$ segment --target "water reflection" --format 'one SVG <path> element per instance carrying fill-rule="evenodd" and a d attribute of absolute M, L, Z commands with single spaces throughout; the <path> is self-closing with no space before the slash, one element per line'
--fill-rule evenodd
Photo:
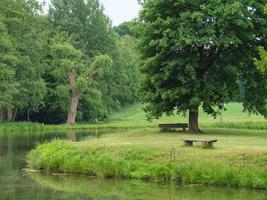
<path fill-rule="evenodd" d="M 267 196 L 267 193 L 262 191 L 257 191 L 225 189 L 191 186 L 181 187 L 169 184 L 163 185 L 152 183 L 146 183 L 138 181 L 120 180 L 107 180 L 72 177 L 59 177 L 47 176 L 36 174 L 29 175 L 39 184 L 46 188 L 49 188 L 58 192 L 63 192 L 71 194 L 77 194 L 85 199 L 98 200 L 247 200 L 255 199 L 260 200 L 265 200 Z"/>
<path fill-rule="evenodd" d="M 38 144 L 55 139 L 67 139 L 71 136 L 72 140 L 79 141 L 85 138 L 90 137 L 97 138 L 104 134 L 108 133 L 110 131 L 81 131 L 75 132 L 40 132 L 36 133 L 22 132 L 8 132 L 0 134 L 0 200 L 5 199 L 28 199 L 26 200 L 34 199 L 32 200 L 41 199 L 50 199 L 51 195 L 55 194 L 57 198 L 55 199 L 67 199 L 66 196 L 71 199 L 76 199 L 71 197 L 71 195 L 62 194 L 58 194 L 55 191 L 44 188 L 36 183 L 23 172 L 23 168 L 26 168 L 25 157 L 26 153 L 28 152 Z"/>
<path fill-rule="evenodd" d="M 86 138 L 99 138 L 102 134 L 106 134 L 110 132 L 111 131 L 104 131 L 94 130 L 92 131 L 79 131 L 57 132 L 49 132 L 27 133 L 16 133 L 12 132 L 2 133 L 0 135 L 0 156 L 5 156 L 10 154 L 23 153 L 33 148 L 36 144 L 41 143 L 55 139 L 64 139 L 74 141 L 80 141 Z"/>

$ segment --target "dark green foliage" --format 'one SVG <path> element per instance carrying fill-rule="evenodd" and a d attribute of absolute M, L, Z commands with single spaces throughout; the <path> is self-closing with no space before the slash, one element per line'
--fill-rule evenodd
<path fill-rule="evenodd" d="M 267 2 L 266 0 L 242 0 L 234 1 L 212 0 L 205 1 L 197 0 L 190 0 L 186 1 L 180 0 L 148 0 L 143 2 L 144 6 L 141 16 L 143 23 L 143 28 L 141 29 L 141 41 L 140 48 L 142 52 L 143 62 L 141 69 L 144 75 L 141 85 L 141 96 L 144 102 L 147 103 L 146 110 L 150 116 L 157 118 L 161 116 L 165 113 L 169 115 L 175 112 L 197 111 L 201 105 L 204 111 L 215 116 L 224 108 L 224 104 L 230 101 L 240 93 L 240 88 L 237 81 L 244 83 L 244 106 L 247 111 L 260 114 L 266 117 L 267 113 L 266 101 L 267 97 L 267 82 L 266 76 L 262 75 L 257 69 L 254 64 L 254 58 L 258 56 L 257 48 L 261 45 L 265 45 L 265 41 L 267 30 L 267 25 L 266 18 L 263 7 Z"/>
<path fill-rule="evenodd" d="M 137 20 L 131 20 L 133 21 L 125 22 L 113 28 L 114 31 L 121 36 L 132 36 L 132 37 L 136 36 L 137 32 L 136 31 L 137 27 L 138 29 L 139 23 Z"/>
<path fill-rule="evenodd" d="M 130 35 L 132 35 L 132 32 L 130 28 L 130 22 L 125 22 L 121 24 L 118 26 L 113 28 L 113 30 L 121 36 Z"/>
<path fill-rule="evenodd" d="M 117 42 L 116 47 L 113 51 L 113 65 L 112 69 L 108 69 L 104 71 L 103 76 L 99 77 L 99 90 L 103 92 L 104 97 L 104 101 L 107 105 L 107 108 L 117 110 L 124 106 L 135 102 L 137 98 L 135 94 L 135 85 L 138 79 L 137 76 L 137 68 L 136 68 L 139 55 L 136 50 L 136 39 L 129 36 L 124 36 L 119 38 Z"/>

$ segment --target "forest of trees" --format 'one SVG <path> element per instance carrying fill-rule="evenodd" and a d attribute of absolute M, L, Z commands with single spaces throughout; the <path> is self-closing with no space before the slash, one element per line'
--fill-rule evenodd
<path fill-rule="evenodd" d="M 145 105 L 145 110 L 150 118 L 158 118 L 165 114 L 188 113 L 189 119 L 189 128 L 191 132 L 200 132 L 198 121 L 198 112 L 200 108 L 205 112 L 215 117 L 224 109 L 224 105 L 232 101 L 243 102 L 244 110 L 267 117 L 266 41 L 267 36 L 266 0 L 246 0 L 230 1 L 212 0 L 208 1 L 152 0 L 138 0 L 143 7 L 138 19 L 123 23 L 117 27 L 113 27 L 109 18 L 105 15 L 103 6 L 99 0 L 51 0 L 51 5 L 47 14 L 42 11 L 42 6 L 35 0 L 1 0 L 0 11 L 0 122 L 29 121 L 56 124 L 62 123 L 73 124 L 77 122 L 96 122 L 106 120 L 111 113 L 139 100 Z"/>
<path fill-rule="evenodd" d="M 103 8 L 98 0 L 52 0 L 50 8 L 47 15 L 42 10 L 42 6 L 35 0 L 1 0 L 0 9 L 0 93 L 0 121 L 30 121 L 48 123 L 65 123 L 74 124 L 76 120 L 80 122 L 99 121 L 106 119 L 111 112 L 136 101 L 135 89 L 134 84 L 137 78 L 136 66 L 138 59 L 138 54 L 135 49 L 136 40 L 130 32 L 123 34 L 119 28 L 113 28 L 109 19 L 103 12 Z"/>

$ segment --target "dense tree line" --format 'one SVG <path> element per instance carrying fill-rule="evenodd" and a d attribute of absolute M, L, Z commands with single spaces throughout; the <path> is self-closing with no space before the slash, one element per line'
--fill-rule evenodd
<path fill-rule="evenodd" d="M 150 118 L 158 118 L 165 114 L 170 115 L 176 113 L 189 113 L 189 126 L 191 132 L 200 132 L 198 124 L 198 111 L 200 107 L 207 113 L 216 117 L 224 107 L 225 103 L 235 100 L 244 102 L 244 110 L 267 117 L 266 101 L 267 97 L 266 58 L 266 7 L 267 0 L 243 0 L 233 1 L 211 0 L 207 1 L 157 0 L 139 0 L 143 7 L 139 20 L 124 23 L 117 27 L 112 27 L 110 20 L 104 13 L 102 4 L 97 0 L 52 0 L 51 5 L 47 14 L 42 13 L 42 6 L 35 0 L 1 0 L 0 12 L 0 122 L 25 120 L 49 123 L 64 123 L 73 124 L 79 122 L 97 121 L 106 119 L 112 111 L 117 110 L 124 106 L 135 102 L 137 98 L 135 91 L 136 83 L 139 82 L 139 96 L 146 106 L 146 110 Z M 137 43 L 139 43 L 140 56 L 136 49 Z M 137 71 L 137 64 L 141 66 L 141 71 Z"/>
<path fill-rule="evenodd" d="M 134 90 L 134 83 L 136 83 L 136 63 L 138 59 L 138 55 L 135 50 L 136 39 L 128 34 L 121 35 L 114 30 L 109 19 L 103 12 L 103 8 L 98 0 L 52 0 L 48 14 L 43 14 L 41 5 L 34 0 L 1 0 L 0 11 L 0 121 L 28 120 L 49 123 L 65 123 L 74 124 L 76 120 L 81 121 L 104 120 L 112 110 L 117 110 L 126 105 L 136 101 L 136 96 Z"/>

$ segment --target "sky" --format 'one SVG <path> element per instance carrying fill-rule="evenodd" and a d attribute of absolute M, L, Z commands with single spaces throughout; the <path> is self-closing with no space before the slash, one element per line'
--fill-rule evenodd
<path fill-rule="evenodd" d="M 122 22 L 129 21 L 132 19 L 136 18 L 140 9 L 140 7 L 137 2 L 137 0 L 100 0 L 100 2 L 102 2 L 105 8 L 105 14 L 107 14 L 110 18 L 111 19 L 114 26 L 116 26 L 122 23 Z M 41 2 L 45 1 L 46 3 L 45 11 L 46 10 L 47 12 L 48 8 L 48 5 L 50 1 L 51 0 L 37 0 Z"/>

